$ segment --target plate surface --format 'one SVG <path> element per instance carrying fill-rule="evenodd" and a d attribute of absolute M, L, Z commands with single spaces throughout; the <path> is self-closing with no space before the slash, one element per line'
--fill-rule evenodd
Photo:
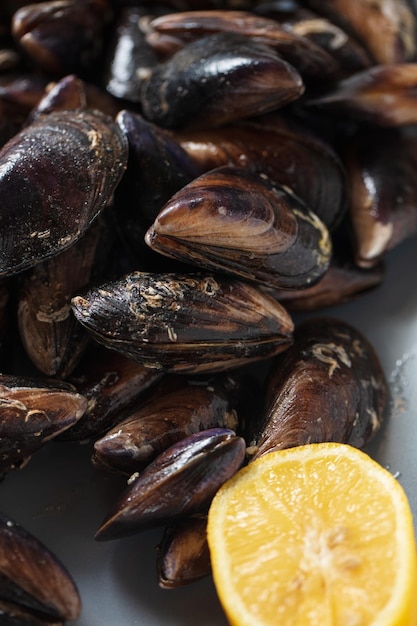
<path fill-rule="evenodd" d="M 9 474 L 0 486 L 1 509 L 44 542 L 64 563 L 76 581 L 82 597 L 83 609 L 80 619 L 70 624 L 80 626 L 228 626 L 220 606 L 210 577 L 183 589 L 161 590 L 158 586 L 155 563 L 156 549 L 162 531 L 155 530 L 117 541 L 101 543 L 94 542 L 94 533 L 119 493 L 122 485 L 119 479 L 106 476 L 93 468 L 90 463 L 91 445 L 51 442 L 33 456 L 32 460 L 21 470 Z M 390 384 L 390 416 L 373 442 L 366 450 L 397 477 L 407 492 L 416 522 L 417 518 L 417 488 L 415 478 L 417 473 L 417 291 L 414 286 L 414 276 L 417 266 L 417 246 L 415 237 L 387 256 L 387 274 L 384 285 L 353 303 L 319 312 L 346 320 L 363 332 L 377 350 Z"/>

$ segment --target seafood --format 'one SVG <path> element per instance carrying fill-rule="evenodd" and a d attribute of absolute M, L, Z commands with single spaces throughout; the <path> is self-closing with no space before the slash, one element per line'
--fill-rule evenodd
<path fill-rule="evenodd" d="M 175 192 L 195 178 L 200 172 L 200 168 L 173 137 L 165 130 L 147 121 L 141 115 L 123 109 L 117 114 L 116 121 L 127 138 L 129 146 L 129 157 L 126 171 L 115 192 L 115 204 L 118 215 L 117 227 L 123 240 L 134 258 L 141 262 L 140 267 L 147 266 L 155 272 L 164 260 L 161 255 L 154 254 L 146 244 L 144 238 L 147 231 L 164 205 Z"/>
<path fill-rule="evenodd" d="M 329 318 L 316 318 L 305 322 L 296 328 L 294 345 L 281 360 L 277 359 L 269 380 L 265 413 L 252 444 L 252 460 L 271 451 L 315 442 L 334 441 L 348 443 L 353 446 L 362 447 L 375 435 L 384 419 L 387 401 L 387 382 L 381 365 L 371 345 L 357 330 L 347 323 Z"/>
<path fill-rule="evenodd" d="M 380 285 L 391 260 L 387 253 L 417 232 L 414 172 L 417 52 L 415 7 L 407 0 L 255 0 L 166 0 L 164 4 L 135 0 L 47 0 L 30 4 L 24 0 L 0 0 L 0 379 L 0 475 L 4 495 L 10 487 L 22 512 L 30 505 L 13 484 L 36 485 L 36 458 L 54 476 L 53 454 L 68 451 L 71 480 L 83 451 L 92 463 L 92 486 L 82 473 L 83 488 L 97 487 L 101 504 L 117 484 L 123 490 L 96 532 L 97 541 L 116 539 L 155 527 L 164 532 L 156 557 L 160 587 L 167 589 L 187 584 L 211 573 L 205 530 L 207 508 L 215 491 L 244 464 L 272 449 L 332 439 L 363 448 L 379 430 L 387 414 L 387 380 L 369 341 L 352 326 L 333 318 L 311 319 L 308 311 L 349 301 Z M 0 622 L 12 626 L 59 626 L 80 616 L 79 593 L 51 554 L 32 542 L 12 519 L 0 516 Z M 70 520 L 74 552 L 90 548 L 77 533 L 71 498 L 62 506 L 63 484 L 59 475 L 57 502 L 36 502 L 32 520 L 41 526 L 54 514 L 54 540 L 62 533 L 58 518 Z M 108 595 L 118 601 L 117 587 L 128 574 L 119 561 L 109 569 L 117 584 Z M 86 594 L 98 561 L 93 558 L 78 573 Z M 94 597 L 94 616 L 81 617 L 84 623 L 107 622 Z M 369 308 L 365 328 L 379 321 L 376 312 Z M 139 584 L 133 575 L 129 595 Z"/>
<path fill-rule="evenodd" d="M 111 10 L 107 0 L 85 0 L 81 3 L 74 0 L 49 0 L 51 1 L 27 4 L 13 14 L 11 30 L 14 37 L 34 62 L 46 73 L 62 76 L 73 71 L 85 72 L 92 69 L 100 54 L 104 41 L 104 34 L 105 28 L 111 17 Z"/>
<path fill-rule="evenodd" d="M 95 441 L 93 462 L 112 471 L 130 474 L 143 468 L 159 454 L 171 445 L 193 433 L 216 427 L 226 427 L 235 431 L 238 424 L 238 418 L 235 406 L 239 386 L 229 378 L 223 379 L 218 377 L 206 380 L 188 380 L 181 382 L 171 391 L 166 389 L 162 395 L 160 389 L 156 388 L 148 394 L 146 401 L 102 437 Z"/>
<path fill-rule="evenodd" d="M 148 390 L 158 383 L 164 377 L 161 372 L 147 368 L 118 353 L 95 344 L 90 345 L 83 358 L 69 380 L 81 395 L 87 399 L 87 406 L 85 412 L 77 422 L 59 436 L 60 439 L 79 441 L 87 440 L 101 435 L 124 418 L 126 412 L 142 398 Z"/>
<path fill-rule="evenodd" d="M 232 165 L 267 176 L 271 181 L 289 188 L 332 230 L 340 223 L 346 212 L 349 194 L 349 189 L 342 161 L 330 144 L 312 130 L 310 126 L 292 118 L 275 112 L 216 129 L 204 130 L 191 130 L 185 129 L 175 132 L 176 139 L 203 172 L 225 165 Z"/>
<path fill-rule="evenodd" d="M 351 0 L 347 3 L 343 0 L 307 0 L 309 5 L 336 23 L 342 26 L 356 38 L 360 40 L 373 56 L 376 63 L 383 64 L 394 64 L 413 60 L 417 51 L 416 42 L 416 19 L 411 4 L 404 0 L 374 0 L 370 2 L 366 0 Z"/>
<path fill-rule="evenodd" d="M 0 375 L 0 471 L 3 475 L 12 469 L 19 468 L 29 460 L 32 454 L 44 444 L 75 423 L 83 414 L 87 406 L 87 400 L 82 395 L 78 394 L 73 386 L 64 382 L 19 377 L 8 375 Z"/>
<path fill-rule="evenodd" d="M 374 66 L 353 75 L 341 81 L 329 90 L 317 96 L 306 100 L 306 106 L 336 114 L 346 115 L 356 121 L 368 124 L 372 126 L 392 127 L 412 125 L 417 123 L 416 103 L 417 63 L 406 63 L 408 64 L 384 65 Z"/>
<path fill-rule="evenodd" d="M 214 33 L 235 33 L 246 36 L 250 40 L 259 42 L 270 47 L 295 68 L 306 81 L 322 81 L 334 79 L 338 72 L 338 68 L 333 56 L 309 39 L 297 35 L 282 27 L 277 21 L 258 16 L 252 13 L 241 11 L 211 10 L 209 11 L 185 11 L 160 16 L 150 21 L 146 34 L 148 42 L 157 52 L 167 37 L 172 47 L 173 39 L 176 43 L 178 50 L 190 42 Z"/>
<path fill-rule="evenodd" d="M 2 623 L 34 626 L 60 624 L 68 620 L 78 619 L 81 611 L 81 599 L 77 588 L 71 576 L 65 567 L 51 551 L 33 535 L 15 521 L 0 513 L 0 614 Z"/>
<path fill-rule="evenodd" d="M 106 206 L 127 165 L 127 140 L 110 118 L 96 111 L 63 111 L 49 114 L 30 125 L 12 138 L 3 148 L 0 153 L 0 217 L 2 225 L 2 236 L 0 244 L 0 275 L 15 274 L 66 249 L 81 237 L 93 221 Z"/>
<path fill-rule="evenodd" d="M 141 474 L 133 474 L 130 483 L 96 533 L 95 538 L 99 541 L 110 540 L 136 533 L 149 527 L 161 524 L 199 512 L 207 506 L 220 486 L 238 470 L 244 462 L 246 447 L 244 440 L 229 429 L 221 428 L 214 428 L 195 433 L 174 444 L 155 458 Z"/>
<path fill-rule="evenodd" d="M 417 139 L 413 131 L 394 130 L 378 133 L 369 131 L 355 138 L 350 144 L 345 156 L 345 162 L 349 177 L 351 190 L 350 214 L 354 241 L 356 263 L 363 268 L 374 267 L 386 253 L 417 232 L 417 201 L 415 181 L 415 171 L 417 160 Z"/>
<path fill-rule="evenodd" d="M 72 314 L 71 305 L 71 298 L 78 290 L 86 287 L 92 281 L 102 275 L 108 244 L 104 245 L 105 224 L 98 219 L 81 239 L 69 248 L 49 259 L 39 263 L 25 274 L 20 284 L 18 300 L 17 319 L 22 342 L 33 364 L 45 375 L 66 378 L 73 370 L 83 353 L 89 340 L 89 336 L 77 322 Z"/>
<path fill-rule="evenodd" d="M 283 289 L 301 288 L 314 284 L 324 275 L 329 266 L 332 247 L 328 230 L 322 221 L 289 190 L 270 181 L 265 176 L 248 173 L 245 169 L 225 166 L 206 173 L 192 181 L 171 198 L 158 215 L 153 225 L 146 234 L 145 240 L 152 249 L 179 260 L 202 267 L 207 270 L 225 272 L 252 281 Z"/>
<path fill-rule="evenodd" d="M 269 357 L 286 349 L 292 343 L 293 321 L 281 305 L 255 287 L 243 282 L 207 275 L 154 274 L 143 272 L 134 272 L 118 280 L 102 285 L 72 299 L 73 310 L 76 317 L 89 331 L 97 341 L 134 359 L 148 367 L 176 373 L 197 373 L 222 371 Z"/>
<path fill-rule="evenodd" d="M 175 523 L 165 529 L 163 537 L 158 547 L 157 565 L 160 588 L 170 589 L 194 582 L 210 574 L 211 570 L 210 557 L 206 536 L 207 514 L 196 514 Z"/>
<path fill-rule="evenodd" d="M 140 100 L 145 118 L 166 128 L 219 126 L 223 124 L 280 108 L 301 96 L 305 88 L 301 77 L 294 67 L 279 57 L 270 47 L 235 33 L 216 33 L 191 42 L 165 62 L 153 68 L 148 79 L 143 81 Z"/>

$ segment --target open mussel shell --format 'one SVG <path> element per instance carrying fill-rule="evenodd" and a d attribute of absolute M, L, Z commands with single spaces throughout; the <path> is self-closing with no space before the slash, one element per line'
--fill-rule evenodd
<path fill-rule="evenodd" d="M 83 414 L 87 406 L 87 400 L 82 395 L 78 394 L 72 385 L 58 381 L 27 378 L 5 375 L 0 375 L 0 472 L 5 473 L 12 469 L 19 467 L 29 459 L 32 453 L 38 449 L 45 443 L 73 425 Z"/>
<path fill-rule="evenodd" d="M 100 541 L 114 539 L 133 534 L 150 527 L 160 525 L 205 510 L 222 484 L 232 476 L 244 464 L 246 449 L 245 441 L 229 429 L 213 428 L 193 434 L 174 444 L 162 453 L 137 476 L 133 475 L 130 483 L 96 533 L 95 538 Z"/>
<path fill-rule="evenodd" d="M 145 118 L 166 128 L 178 128 L 186 126 L 203 127 L 217 126 L 240 119 L 277 109 L 300 97 L 304 90 L 303 81 L 294 67 L 282 59 L 269 47 L 237 33 L 217 33 L 202 38 L 189 44 L 152 70 L 149 79 L 143 82 L 141 92 L 141 104 Z"/>
<path fill-rule="evenodd" d="M 54 624 L 78 619 L 81 609 L 81 602 L 78 590 L 71 576 L 65 567 L 49 549 L 33 535 L 13 520 L 4 514 L 0 514 L 0 596 L 2 601 L 6 603 L 8 621 L 4 622 L 0 616 L 1 623 L 29 625 Z M 23 615 L 22 621 L 13 621 L 19 609 L 13 612 L 12 604 L 18 605 Z M 33 617 L 33 621 L 28 620 L 31 613 Z"/>
<path fill-rule="evenodd" d="M 361 448 L 370 440 L 379 429 L 385 416 L 387 397 L 387 381 L 379 360 L 371 344 L 359 331 L 346 322 L 330 318 L 317 318 L 308 320 L 296 328 L 294 344 L 284 357 L 275 361 L 269 380 L 264 417 L 253 442 L 253 460 L 270 451 L 312 443 L 335 441 Z"/>
<path fill-rule="evenodd" d="M 385 253 L 417 233 L 417 188 L 415 175 L 417 166 L 417 136 L 412 128 L 409 133 L 405 129 L 363 133 L 350 143 L 346 151 L 345 161 L 351 188 L 350 217 L 355 248 L 356 263 L 363 268 L 369 268 L 377 265 Z"/>
<path fill-rule="evenodd" d="M 130 474 L 145 467 L 159 454 L 178 441 L 196 432 L 217 427 L 225 427 L 236 431 L 238 423 L 236 408 L 236 400 L 232 397 L 238 392 L 228 393 L 228 381 L 222 381 L 222 377 L 205 379 L 182 380 L 175 389 L 169 390 L 156 388 L 148 394 L 146 400 L 142 403 L 124 419 L 94 443 L 94 462 L 100 466 L 115 472 Z"/>
<path fill-rule="evenodd" d="M 58 253 L 69 247 L 82 236 L 91 223 L 106 206 L 126 167 L 128 146 L 126 138 L 112 119 L 96 111 L 60 111 L 42 117 L 13 137 L 0 152 L 0 217 L 2 225 L 2 237 L 0 249 L 0 275 L 14 274 Z"/>
<path fill-rule="evenodd" d="M 403 64 L 375 66 L 357 73 L 337 83 L 325 93 L 306 99 L 306 106 L 321 112 L 345 116 L 355 122 L 361 122 L 376 126 L 391 127 L 417 124 L 416 88 L 417 84 L 417 63 L 405 63 Z"/>
<path fill-rule="evenodd" d="M 318 13 L 328 16 L 330 20 L 342 26 L 364 45 L 370 51 L 376 63 L 385 64 L 403 63 L 414 59 L 417 51 L 416 32 L 416 18 L 411 3 L 406 0 L 373 0 L 372 2 L 359 0 L 308 0 L 307 4 L 316 9 Z"/>
<path fill-rule="evenodd" d="M 92 334 L 97 341 L 142 363 L 148 367 L 179 373 L 197 373 L 230 369 L 274 355 L 286 349 L 292 342 L 293 322 L 285 309 L 274 300 L 249 283 L 208 275 L 155 274 L 143 272 L 134 272 L 116 281 L 108 283 L 73 298 L 73 309 L 77 318 Z"/>
<path fill-rule="evenodd" d="M 251 173 L 244 169 L 225 166 L 202 175 L 184 187 L 167 202 L 146 235 L 146 241 L 154 250 L 171 257 L 212 270 L 219 270 L 250 280 L 278 288 L 293 289 L 306 287 L 318 281 L 329 268 L 332 247 L 328 230 L 322 221 L 299 200 L 290 190 L 272 183 L 264 176 Z"/>

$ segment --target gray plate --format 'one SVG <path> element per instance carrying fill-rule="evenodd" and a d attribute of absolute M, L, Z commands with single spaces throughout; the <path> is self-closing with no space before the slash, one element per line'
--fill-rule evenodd
<path fill-rule="evenodd" d="M 0 486 L 1 509 L 38 537 L 65 563 L 79 587 L 83 604 L 82 616 L 75 624 L 79 626 L 190 626 L 227 626 L 226 621 L 218 602 L 211 578 L 185 588 L 167 591 L 158 588 L 154 553 L 162 533 L 158 530 L 113 542 L 95 543 L 92 537 L 120 491 L 121 481 L 105 476 L 94 469 L 90 463 L 91 447 L 87 445 L 50 442 L 34 456 L 24 469 L 11 473 Z M 417 247 L 415 238 L 387 256 L 387 276 L 383 286 L 354 303 L 322 312 L 348 321 L 364 333 L 376 348 L 390 383 L 391 399 L 391 416 L 369 448 L 368 452 L 396 476 L 407 492 L 414 515 L 417 520 L 417 490 L 414 478 L 416 474 L 417 424 L 417 294 L 413 281 L 417 265 Z"/>

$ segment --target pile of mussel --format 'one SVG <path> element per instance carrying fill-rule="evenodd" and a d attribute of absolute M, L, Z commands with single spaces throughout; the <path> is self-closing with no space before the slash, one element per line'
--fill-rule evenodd
<path fill-rule="evenodd" d="M 205 534 L 206 514 L 215 491 L 243 465 L 272 450 L 321 441 L 340 441 L 362 448 L 378 430 L 387 413 L 387 382 L 377 356 L 366 338 L 348 323 L 320 315 L 320 309 L 350 301 L 383 282 L 387 252 L 417 233 L 417 64 L 416 7 L 406 0 L 166 0 L 159 3 L 134 0 L 49 0 L 32 4 L 19 0 L 3 0 L 0 9 L 0 438 L 0 470 L 2 478 L 24 466 L 46 441 L 90 442 L 96 469 L 126 477 L 126 488 L 96 532 L 99 541 L 123 537 L 154 526 L 166 527 L 157 555 L 160 585 L 170 589 L 211 573 Z M 15 521 L 0 516 L 0 621 L 12 625 L 57 625 L 76 618 L 82 609 L 78 589 L 61 562 Z"/>

